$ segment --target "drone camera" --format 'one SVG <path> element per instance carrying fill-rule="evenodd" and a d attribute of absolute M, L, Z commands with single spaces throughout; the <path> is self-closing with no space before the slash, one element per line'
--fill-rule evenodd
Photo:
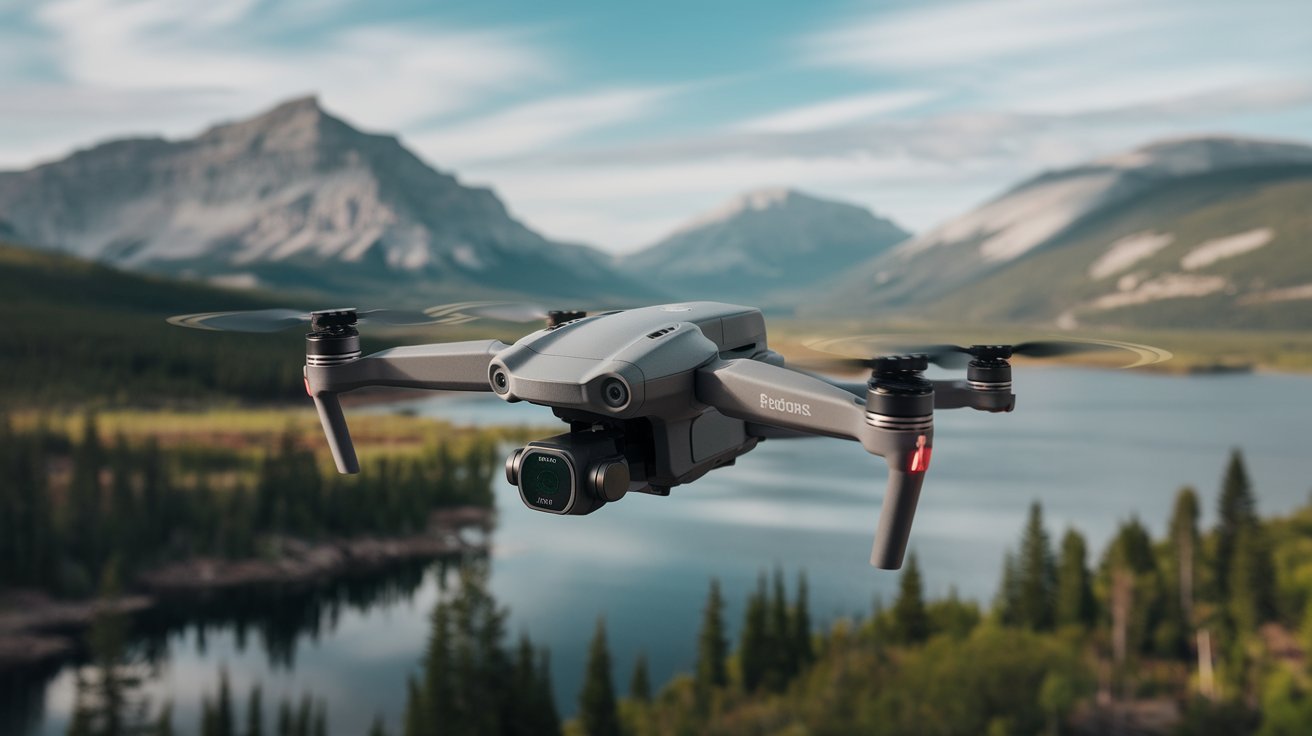
<path fill-rule="evenodd" d="M 518 487 L 522 501 L 531 509 L 556 514 L 581 515 L 589 514 L 607 503 L 620 500 L 627 493 L 630 482 L 629 464 L 619 450 L 616 436 L 598 430 L 567 433 L 543 440 L 534 441 L 512 453 L 506 462 L 507 481 Z"/>

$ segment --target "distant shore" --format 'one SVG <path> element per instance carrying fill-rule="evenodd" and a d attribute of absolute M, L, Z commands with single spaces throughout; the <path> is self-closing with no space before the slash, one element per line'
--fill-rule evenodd
<path fill-rule="evenodd" d="M 325 580 L 347 573 L 381 569 L 406 560 L 431 559 L 489 551 L 487 536 L 494 524 L 495 512 L 489 508 L 461 507 L 434 512 L 427 532 L 401 537 L 369 537 L 313 542 L 291 539 L 279 540 L 280 553 L 273 558 L 231 560 L 209 557 L 197 557 L 154 567 L 135 578 L 133 592 L 111 600 L 57 600 L 44 593 L 27 590 L 0 591 L 0 672 L 65 658 L 77 650 L 79 636 L 103 613 L 135 614 L 155 607 L 161 600 L 173 596 L 259 585 L 305 584 Z M 479 531 L 478 539 L 466 539 L 463 533 L 470 529 Z"/>

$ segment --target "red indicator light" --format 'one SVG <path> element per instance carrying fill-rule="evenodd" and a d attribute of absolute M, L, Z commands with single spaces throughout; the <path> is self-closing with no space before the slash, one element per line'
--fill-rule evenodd
<path fill-rule="evenodd" d="M 308 376 L 303 379 L 305 389 L 307 396 L 313 397 L 308 380 Z"/>
<path fill-rule="evenodd" d="M 927 445 L 925 436 L 921 435 L 918 439 L 917 448 L 911 457 L 908 468 L 908 472 L 919 473 L 927 472 L 932 456 L 932 447 Z"/>

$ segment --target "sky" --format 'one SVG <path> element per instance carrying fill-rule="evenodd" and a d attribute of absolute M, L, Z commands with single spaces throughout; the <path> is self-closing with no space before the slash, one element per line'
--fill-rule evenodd
<path fill-rule="evenodd" d="M 924 230 L 1035 174 L 1165 138 L 1222 133 L 1312 141 L 1312 3 L 1307 0 L 884 0 L 594 2 L 522 0 L 373 0 L 367 3 L 338 0 L 0 0 L 0 168 L 22 168 L 110 138 L 148 134 L 188 137 L 219 121 L 248 117 L 291 97 L 316 93 L 327 110 L 366 130 L 396 133 L 426 161 L 468 183 L 493 187 L 517 217 L 550 237 L 624 253 L 651 243 L 692 217 L 748 190 L 783 186 L 862 205 L 913 230 Z"/>

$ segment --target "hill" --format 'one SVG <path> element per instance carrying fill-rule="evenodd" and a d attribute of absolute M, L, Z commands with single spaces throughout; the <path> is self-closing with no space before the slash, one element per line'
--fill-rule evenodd
<path fill-rule="evenodd" d="M 1228 138 L 1207 138 L 1157 144 L 1071 169 L 1038 176 L 977 209 L 901 245 L 838 282 L 816 313 L 909 314 L 932 320 L 1048 322 L 1067 327 L 1090 324 L 1157 328 L 1312 328 L 1312 311 L 1305 308 L 1312 295 L 1312 220 L 1305 205 L 1312 190 L 1312 147 Z"/>
<path fill-rule="evenodd" d="M 654 245 L 621 260 L 620 267 L 630 274 L 652 277 L 682 299 L 707 298 L 794 307 L 806 290 L 839 274 L 906 239 L 911 235 L 889 220 L 877 216 L 859 206 L 822 199 L 788 189 L 763 189 L 744 194 L 718 209 L 694 219 Z"/>
<path fill-rule="evenodd" d="M 6 346 L 0 353 L 0 372 L 8 386 L 0 395 L 0 403 L 10 406 L 73 406 L 89 400 L 99 404 L 160 404 L 182 399 L 228 397 L 267 400 L 302 398 L 300 343 L 287 335 L 236 335 L 182 329 L 166 324 L 164 317 L 181 312 L 274 307 L 269 297 L 127 273 L 64 255 L 43 253 L 0 243 L 0 292 L 6 296 Z"/>
<path fill-rule="evenodd" d="M 476 295 L 563 297 L 604 301 L 654 297 L 657 291 L 615 273 L 606 255 L 587 247 L 549 241 L 514 219 L 491 190 L 466 186 L 423 162 L 392 136 L 364 133 L 322 109 L 315 98 L 290 100 L 255 118 L 216 126 L 192 139 L 137 138 L 107 142 L 25 171 L 0 173 L 0 218 L 10 240 L 59 250 L 120 267 L 237 285 L 357 295 L 388 295 L 390 302 L 439 303 Z"/>

